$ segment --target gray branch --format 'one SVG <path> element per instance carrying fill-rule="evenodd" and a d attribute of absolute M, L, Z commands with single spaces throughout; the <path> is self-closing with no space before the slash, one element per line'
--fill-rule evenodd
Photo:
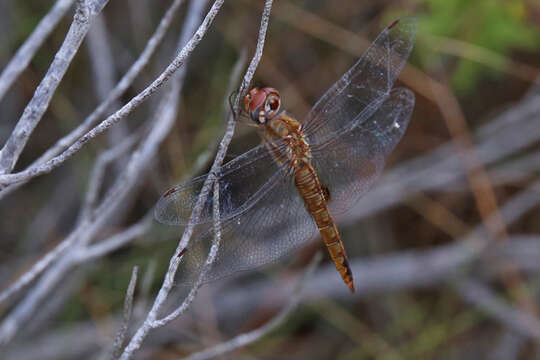
<path fill-rule="evenodd" d="M 279 313 L 264 325 L 254 330 L 237 336 L 230 340 L 199 352 L 184 358 L 186 360 L 203 360 L 213 358 L 218 356 L 222 356 L 235 350 L 250 344 L 258 340 L 285 322 L 289 315 L 297 308 L 301 301 L 303 288 L 313 275 L 322 258 L 321 252 L 318 252 L 307 267 L 304 274 L 298 281 L 288 303 Z"/>
<path fill-rule="evenodd" d="M 33 265 L 21 267 L 20 262 L 30 262 L 22 257 L 2 265 L 2 272 L 23 274 L 0 295 L 6 309 L 0 328 L 0 342 L 9 344 L 9 356 L 20 359 L 33 355 L 39 358 L 78 357 L 83 352 L 106 346 L 92 328 L 86 328 L 81 336 L 54 330 L 37 341 L 26 338 L 33 321 L 45 312 L 44 308 L 63 284 L 74 280 L 74 269 L 80 277 L 89 271 L 88 264 L 128 244 L 147 233 L 152 223 L 150 211 L 139 221 L 126 225 L 117 218 L 124 216 L 140 184 L 155 160 L 158 148 L 171 129 L 177 114 L 186 66 L 193 48 L 179 46 L 177 57 L 151 85 L 94 129 L 88 132 L 111 109 L 147 63 L 165 34 L 183 0 L 174 0 L 143 52 L 116 86 L 108 85 L 100 90 L 101 103 L 78 127 L 61 139 L 28 167 L 18 173 L 0 175 L 0 184 L 8 185 L 0 191 L 0 199 L 36 176 L 53 170 L 84 146 L 91 139 L 128 115 L 173 74 L 171 80 L 160 94 L 162 100 L 143 125 L 96 157 L 77 221 L 70 233 Z M 522 311 L 499 299 L 489 288 L 489 283 L 507 270 L 502 263 L 484 260 L 492 255 L 508 259 L 521 273 L 539 274 L 540 240 L 537 235 L 511 235 L 507 243 L 494 243 L 485 228 L 490 220 L 454 243 L 424 251 L 411 250 L 375 257 L 368 260 L 350 259 L 358 283 L 356 296 L 430 287 L 451 286 L 468 301 L 499 323 L 510 345 L 501 345 L 516 358 L 524 339 L 538 339 L 540 325 L 535 319 L 528 319 Z M 537 125 L 540 112 L 540 95 L 536 89 L 520 102 L 497 116 L 475 132 L 476 151 L 480 161 L 487 169 L 495 185 L 533 179 L 539 167 L 539 152 L 523 151 L 540 139 L 540 129 Z M 429 153 L 402 164 L 386 172 L 381 181 L 342 221 L 347 223 L 401 203 L 423 191 L 458 192 L 467 190 L 463 177 L 469 170 L 456 154 L 454 143 L 450 142 Z M 189 317 L 179 318 L 189 307 L 195 297 L 200 281 L 175 311 L 158 318 L 158 313 L 167 298 L 171 298 L 174 277 L 181 261 L 175 256 L 191 242 L 192 230 L 188 228 L 179 243 L 160 292 L 149 313 L 145 305 L 138 303 L 133 316 L 143 324 L 129 343 L 125 357 L 130 358 L 145 340 L 149 346 L 175 338 L 163 326 L 173 320 L 187 328 Z M 239 312 L 261 303 L 259 296 L 269 296 L 265 302 L 272 310 L 283 306 L 286 313 L 295 282 L 286 275 L 278 288 L 265 282 L 228 286 L 216 309 L 228 319 L 243 315 Z M 333 265 L 320 268 L 315 277 L 305 280 L 305 296 L 310 302 L 328 296 L 346 301 L 354 300 L 338 280 Z M 195 35 L 191 37 L 201 20 L 207 2 L 193 0 L 190 6 L 179 43 L 197 46 L 224 2 L 216 1 Z M 500 210 L 505 221 L 509 225 L 540 204 L 540 181 L 511 198 Z M 214 207 L 219 203 L 220 190 L 215 180 L 234 132 L 234 120 L 230 116 L 197 210 L 214 187 Z M 261 57 L 272 3 L 268 0 L 264 8 L 257 47 L 234 103 L 236 112 Z M 224 354 L 258 339 L 272 329 L 266 326 L 192 356 L 203 358 Z M 209 253 L 200 279 L 213 260 L 221 237 L 218 208 L 214 210 L 215 241 Z M 207 167 L 218 143 L 216 139 L 214 148 L 210 148 L 200 157 L 207 166 L 195 165 L 191 172 Z M 46 19 L 62 4 L 68 8 L 68 1 L 59 0 L 43 20 L 53 29 L 58 20 Z M 108 178 L 107 166 L 111 161 L 120 165 L 114 175 Z M 27 41 L 37 48 L 48 34 L 38 41 L 33 38 L 41 23 Z M 98 68 L 99 51 L 91 50 L 92 62 Z M 69 350 L 54 345 L 62 342 L 74 345 Z M 4 85 L 6 69 L 0 77 L 0 91 Z M 56 88 L 48 88 L 52 91 L 42 98 L 49 97 L 43 113 Z M 34 52 L 25 51 L 25 61 L 30 61 Z M 29 116 L 39 122 L 44 113 Z M 61 194 L 63 184 L 58 182 L 56 192 Z M 50 212 L 56 209 L 52 206 L 41 211 Z M 90 4 L 90 0 L 80 0 L 80 4 Z M 41 84 L 35 96 L 44 89 Z M 63 290 L 68 297 L 71 288 Z M 26 42 L 14 58 L 26 47 Z M 96 71 L 96 78 L 104 74 Z"/>
<path fill-rule="evenodd" d="M 17 51 L 0 75 L 0 101 L 7 91 L 20 74 L 26 68 L 37 51 L 57 25 L 67 11 L 72 5 L 75 0 L 57 0 L 54 5 L 38 24 L 32 33 L 24 43 Z"/>
<path fill-rule="evenodd" d="M 142 342 L 152 327 L 152 323 L 156 318 L 162 303 L 166 298 L 168 294 L 168 290 L 165 284 L 165 280 L 151 309 L 143 323 L 132 338 L 124 350 L 120 358 L 123 359 L 129 359 L 137 349 L 141 346 Z M 202 15 L 206 5 L 205 1 L 192 2 L 189 11 L 188 19 L 185 24 L 183 32 L 179 40 L 179 49 L 186 42 Z M 171 104 L 177 105 L 178 99 L 175 95 L 179 93 L 180 85 L 184 75 L 184 71 L 177 75 L 173 84 L 173 88 L 169 97 L 163 100 L 160 109 L 164 112 L 171 108 L 177 108 Z M 167 270 L 166 280 L 169 276 L 173 277 L 180 260 L 178 256 L 180 251 L 178 249 L 171 259 L 168 272 Z M 203 23 L 207 21 L 212 14 L 212 20 L 219 10 L 223 2 L 217 1 L 213 4 Z M 178 85 L 178 89 L 174 88 Z"/>
<path fill-rule="evenodd" d="M 79 48 L 91 25 L 93 20 L 101 11 L 109 0 L 86 0 L 79 2 L 70 28 L 60 49 L 56 54 L 53 61 L 46 74 L 34 93 L 32 98 L 26 107 L 14 130 L 6 142 L 0 153 L 0 174 L 5 174 L 11 172 L 15 165 L 29 138 L 45 112 L 53 95 Z"/>
<path fill-rule="evenodd" d="M 357 288 L 354 296 L 340 283 L 333 264 L 322 265 L 305 283 L 303 293 L 304 302 L 310 303 L 329 298 L 352 303 L 359 298 L 371 298 L 377 294 L 383 295 L 400 291 L 429 288 L 436 289 L 459 280 L 459 275 L 466 279 L 469 269 L 485 283 L 497 278 L 507 270 L 499 263 L 488 263 L 477 258 L 460 255 L 459 253 L 469 254 L 469 248 L 458 242 L 428 250 L 412 250 L 374 256 L 367 259 L 351 259 L 352 270 L 362 286 Z M 266 280 L 249 285 L 228 286 L 226 292 L 219 294 L 220 298 L 216 309 L 223 317 L 223 321 L 234 321 L 262 303 L 266 304 L 266 311 L 278 309 L 289 303 L 291 294 L 294 290 L 295 282 L 290 275 L 286 274 L 275 281 L 270 282 Z M 9 357 L 19 359 L 35 359 L 37 354 L 42 354 L 41 359 L 55 359 L 61 357 L 69 357 L 66 353 L 79 353 L 93 349 L 101 335 L 95 331 L 95 326 L 91 323 L 83 330 L 75 330 L 85 325 L 77 325 L 70 331 L 59 330 L 28 343 L 18 344 L 11 349 Z M 486 257 L 501 257 L 514 264 L 518 270 L 525 274 L 538 275 L 540 271 L 540 265 L 537 260 L 540 256 L 540 236 L 514 236 L 503 242 L 498 242 L 485 253 Z M 177 332 L 191 328 L 192 324 L 188 318 L 184 317 L 174 332 L 166 328 L 156 329 L 156 336 L 152 337 L 152 345 L 157 346 L 177 340 Z M 63 349 L 46 344 L 55 344 L 67 342 L 75 331 L 85 336 L 68 349 Z M 440 262 L 446 257 L 454 261 Z M 43 355 L 44 347 L 48 349 L 47 356 Z M 471 261 L 463 261 L 464 257 Z M 20 350 L 26 347 L 27 351 Z"/>
<path fill-rule="evenodd" d="M 0 339 L 3 343 L 10 341 L 20 327 L 36 310 L 40 302 L 60 279 L 75 265 L 88 257 L 74 256 L 84 250 L 110 220 L 127 199 L 141 179 L 141 174 L 146 170 L 156 154 L 160 144 L 169 132 L 175 120 L 179 92 L 183 79 L 184 70 L 177 75 L 177 83 L 168 94 L 167 99 L 172 99 L 172 102 L 167 102 L 167 106 L 163 106 L 158 111 L 149 134 L 144 137 L 144 142 L 133 152 L 125 169 L 104 197 L 99 206 L 87 217 L 81 220 L 78 226 L 70 236 L 58 246 L 54 253 L 46 256 L 47 262 L 40 262 L 40 267 L 24 278 L 35 278 L 38 271 L 42 271 L 58 259 L 58 262 L 51 267 L 25 297 L 4 320 L 0 326 Z M 58 255 L 70 248 L 70 253 L 60 258 Z M 19 281 L 17 289 L 23 286 Z M 114 243 L 126 243 L 119 240 Z M 207 29 L 207 24 L 201 28 Z M 10 294 L 14 291 L 10 287 Z M 187 33 L 193 34 L 193 30 Z M 27 280 L 25 284 L 31 281 Z"/>
<path fill-rule="evenodd" d="M 178 9 L 185 0 L 175 0 L 171 5 L 162 18 L 154 33 L 148 41 L 145 48 L 139 57 L 101 104 L 76 128 L 67 135 L 63 137 L 59 140 L 32 164 L 28 170 L 43 164 L 58 155 L 65 150 L 88 131 L 118 99 L 129 87 L 144 68 L 159 45 L 162 41 Z M 0 191 L 0 199 L 17 189 L 31 179 L 31 176 L 25 180 L 9 185 Z"/>
<path fill-rule="evenodd" d="M 118 331 L 113 345 L 112 352 L 110 359 L 118 359 L 121 354 L 122 347 L 126 336 L 132 314 L 133 300 L 137 278 L 138 268 L 134 266 L 132 273 L 131 279 L 127 290 L 124 305 L 123 316 L 122 323 Z"/>
<path fill-rule="evenodd" d="M 43 164 L 15 174 L 0 175 L 0 184 L 5 185 L 29 180 L 30 178 L 50 172 L 76 153 L 89 141 L 108 129 L 116 123 L 127 116 L 151 96 L 156 91 L 167 82 L 172 75 L 184 64 L 186 60 L 203 38 L 206 33 L 224 1 L 225 0 L 217 0 L 194 35 L 186 44 L 175 58 L 159 76 L 147 87 L 116 112 L 108 117 L 98 125 L 81 137 L 78 140 L 59 155 L 52 158 Z"/>
<path fill-rule="evenodd" d="M 0 303 L 28 284 L 38 276 L 49 266 L 62 255 L 65 250 L 73 245 L 81 233 L 87 232 L 91 222 L 87 219 L 80 222 L 76 230 L 39 261 L 13 284 L 7 289 L 0 294 Z M 157 137 L 155 138 L 149 137 L 146 143 L 150 146 L 141 150 L 145 157 L 131 162 L 132 166 L 131 171 L 136 173 L 142 163 L 147 164 L 156 150 L 155 145 L 159 143 L 176 116 L 176 104 L 178 101 L 177 96 L 181 85 L 177 84 L 175 88 L 170 91 L 172 101 L 162 106 L 162 110 L 163 115 L 155 126 L 153 132 Z M 112 203 L 118 203 L 118 199 L 122 199 L 121 194 L 125 194 L 130 190 L 130 186 L 125 186 L 127 182 L 137 179 L 139 175 L 134 175 L 129 172 L 123 175 L 123 181 L 118 182 L 116 187 L 109 191 L 109 196 L 103 201 L 102 205 L 95 210 L 100 216 L 101 221 L 95 221 L 94 226 L 98 223 L 107 221 L 103 218 L 103 214 L 109 214 L 111 209 L 116 208 L 109 205 Z M 199 32 L 204 33 L 209 27 L 211 18 L 213 20 L 223 1 L 217 1 L 195 34 L 181 51 L 179 57 L 183 54 L 186 58 L 197 44 L 194 44 L 194 38 L 202 36 Z M 184 79 L 182 74 L 178 79 L 179 84 Z M 93 193 L 88 201 L 93 202 Z M 171 11 L 168 16 L 173 16 Z M 185 73 L 184 69 L 181 74 Z M 189 51 L 187 49 L 190 44 Z"/>
<path fill-rule="evenodd" d="M 230 114 L 224 136 L 221 141 L 209 175 L 205 181 L 202 188 L 198 199 L 195 205 L 191 216 L 193 221 L 189 222 L 170 261 L 169 266 L 161 287 L 149 313 L 143 324 L 137 331 L 128 345 L 125 349 L 121 359 L 124 360 L 129 359 L 137 349 L 139 349 L 143 341 L 151 330 L 164 325 L 175 317 L 182 313 L 189 307 L 200 285 L 200 280 L 196 283 L 180 307 L 167 317 L 161 320 L 157 320 L 158 313 L 165 302 L 173 286 L 175 276 L 182 259 L 179 255 L 189 245 L 193 232 L 194 224 L 200 215 L 204 203 L 208 197 L 210 189 L 214 182 L 225 157 L 230 142 L 234 133 L 235 123 L 233 116 L 235 114 Z M 266 0 L 265 7 L 262 16 L 256 52 L 244 77 L 239 94 L 235 100 L 235 108 L 237 108 L 239 103 L 240 95 L 243 91 L 250 83 L 256 68 L 261 58 L 272 4 L 272 0 Z M 210 253 L 207 259 L 213 261 L 212 255 L 213 245 Z"/>

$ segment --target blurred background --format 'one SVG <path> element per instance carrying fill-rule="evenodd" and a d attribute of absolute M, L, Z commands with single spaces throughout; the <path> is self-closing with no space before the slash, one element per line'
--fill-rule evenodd
<path fill-rule="evenodd" d="M 236 359 L 540 359 L 540 87 L 540 2 L 533 0 L 413 0 L 385 1 L 277 0 L 272 9 L 264 53 L 253 81 L 280 89 L 284 107 L 301 119 L 327 88 L 350 67 L 381 30 L 399 16 L 417 17 L 418 34 L 414 49 L 397 85 L 410 88 L 416 95 L 416 106 L 407 132 L 390 157 L 380 181 L 339 224 L 353 269 L 357 291 L 351 296 L 325 252 L 322 263 L 304 285 L 304 299 L 285 322 L 252 344 L 224 357 Z M 250 59 L 256 44 L 264 1 L 240 0 L 225 2 L 210 29 L 185 65 L 185 76 L 173 120 L 146 164 L 135 171 L 128 169 L 132 153 L 148 140 L 167 90 L 161 88 L 150 99 L 49 174 L 36 177 L 21 186 L 2 189 L 0 204 L 0 283 L 3 292 L 49 252 L 71 238 L 78 244 L 78 254 L 68 249 L 35 278 L 0 304 L 0 331 L 6 359 L 94 359 L 110 350 L 120 321 L 132 268 L 140 267 L 130 330 L 136 330 L 154 300 L 182 230 L 153 222 L 150 212 L 162 193 L 174 183 L 208 172 L 224 130 L 233 69 L 244 49 Z M 143 52 L 172 0 L 114 0 L 98 15 L 13 171 L 24 170 L 94 111 Z M 148 336 L 136 358 L 177 359 L 263 325 L 290 302 L 294 286 L 319 243 L 298 251 L 270 270 L 202 287 L 188 313 Z M 8 138 L 64 40 L 73 18 L 75 4 L 71 6 L 0 101 L 0 144 Z M 0 3 L 0 69 L 4 69 L 56 1 L 4 1 Z M 177 43 L 193 0 L 179 7 L 161 44 L 131 86 L 98 117 L 100 121 L 126 103 L 156 78 L 176 55 Z M 252 127 L 238 125 L 226 161 L 260 143 Z M 116 245 L 100 254 L 86 256 L 84 251 L 113 239 Z M 183 290 L 177 286 L 170 306 L 180 305 Z M 108 192 L 120 183 L 128 190 L 115 198 Z M 99 220 L 99 211 L 112 210 L 104 221 Z M 211 3 L 202 7 L 205 15 Z"/>

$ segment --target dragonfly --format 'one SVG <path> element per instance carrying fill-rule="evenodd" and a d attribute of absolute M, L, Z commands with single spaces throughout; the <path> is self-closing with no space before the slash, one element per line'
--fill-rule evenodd
<path fill-rule="evenodd" d="M 395 21 L 383 30 L 358 60 L 316 103 L 301 122 L 281 108 L 281 97 L 276 89 L 269 87 L 251 89 L 244 97 L 243 116 L 256 126 L 262 140 L 261 144 L 223 165 L 215 175 L 219 191 L 219 220 L 222 228 L 221 243 L 214 262 L 204 277 L 203 282 L 216 280 L 235 273 L 254 269 L 277 260 L 320 236 L 325 244 L 338 272 L 349 289 L 354 292 L 353 273 L 335 219 L 351 209 L 370 188 L 383 170 L 385 160 L 404 135 L 414 107 L 414 94 L 407 88 L 393 88 L 394 83 L 406 63 L 416 37 L 416 21 L 412 19 L 401 19 Z M 192 212 L 208 174 L 176 185 L 164 193 L 155 207 L 155 218 L 163 224 L 185 226 L 190 223 L 195 227 L 194 240 L 181 254 L 188 257 L 187 262 L 195 272 L 201 270 L 213 239 L 213 190 L 209 193 L 199 216 L 192 219 Z"/>

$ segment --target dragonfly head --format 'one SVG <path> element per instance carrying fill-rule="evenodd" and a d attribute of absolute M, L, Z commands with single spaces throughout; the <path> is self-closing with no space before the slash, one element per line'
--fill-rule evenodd
<path fill-rule="evenodd" d="M 244 107 L 250 118 L 258 124 L 264 124 L 268 120 L 274 117 L 280 109 L 280 97 L 279 93 L 276 89 L 268 87 L 264 88 L 252 88 L 244 98 Z"/>

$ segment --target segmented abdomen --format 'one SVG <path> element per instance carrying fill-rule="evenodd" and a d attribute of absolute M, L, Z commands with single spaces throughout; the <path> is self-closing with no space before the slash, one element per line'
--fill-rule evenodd
<path fill-rule="evenodd" d="M 307 210 L 313 217 L 320 232 L 322 238 L 326 245 L 331 257 L 334 262 L 337 269 L 345 283 L 353 293 L 354 291 L 354 284 L 352 274 L 346 253 L 336 225 L 328 209 L 327 204 L 323 190 L 315 170 L 309 162 L 301 162 L 295 170 L 295 183 L 306 205 Z"/>

